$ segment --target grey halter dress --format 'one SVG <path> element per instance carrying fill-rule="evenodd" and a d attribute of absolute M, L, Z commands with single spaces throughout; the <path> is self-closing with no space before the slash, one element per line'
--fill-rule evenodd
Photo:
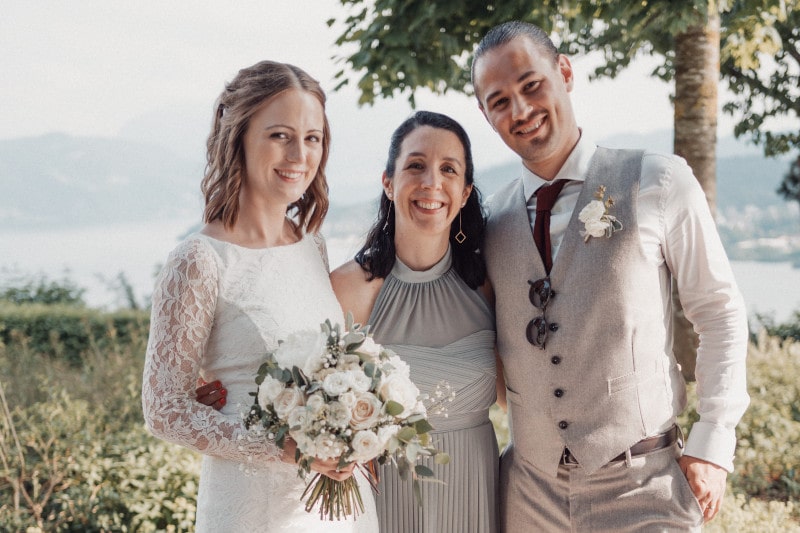
<path fill-rule="evenodd" d="M 422 393 L 431 393 L 443 379 L 455 390 L 455 399 L 446 405 L 446 416 L 429 416 L 435 431 L 431 434 L 436 447 L 450 453 L 450 464 L 440 466 L 428 461 L 440 482 L 421 482 L 423 506 L 418 506 L 413 491 L 411 479 L 402 480 L 394 466 L 384 465 L 381 470 L 380 493 L 376 498 L 381 533 L 492 533 L 496 531 L 498 467 L 498 450 L 494 430 L 489 418 L 489 409 L 496 400 L 495 386 L 496 370 L 494 351 L 495 337 L 494 312 L 479 291 L 470 289 L 451 267 L 451 255 L 449 250 L 443 259 L 427 271 L 413 271 L 398 259 L 380 291 L 369 320 L 375 341 L 393 350 L 410 365 L 411 377 Z"/>

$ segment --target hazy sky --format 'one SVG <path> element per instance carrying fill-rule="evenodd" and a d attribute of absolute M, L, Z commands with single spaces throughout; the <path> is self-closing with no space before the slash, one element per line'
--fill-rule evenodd
<path fill-rule="evenodd" d="M 325 20 L 346 12 L 337 0 L 272 0 L 224 2 L 83 0 L 79 2 L 27 0 L 0 0 L 0 103 L 0 139 L 30 136 L 57 131 L 77 135 L 130 138 L 167 144 L 177 152 L 202 161 L 213 100 L 239 69 L 266 58 L 294 63 L 318 78 L 329 92 L 329 110 L 334 144 L 328 172 L 334 201 L 366 187 L 377 191 L 390 133 L 411 111 L 404 97 L 359 109 L 354 89 L 331 93 L 338 65 L 330 58 L 340 52 L 332 45 L 339 32 L 326 26 Z M 668 85 L 647 76 L 653 61 L 645 58 L 615 80 L 588 83 L 586 76 L 599 61 L 598 57 L 572 58 L 577 76 L 573 99 L 579 124 L 599 139 L 621 132 L 647 132 L 671 128 L 672 116 Z M 417 96 L 418 108 L 444 112 L 462 122 L 472 138 L 477 169 L 515 159 L 485 122 L 473 99 L 458 95 L 438 97 L 423 92 Z M 720 135 L 731 135 L 731 119 L 720 115 Z"/>

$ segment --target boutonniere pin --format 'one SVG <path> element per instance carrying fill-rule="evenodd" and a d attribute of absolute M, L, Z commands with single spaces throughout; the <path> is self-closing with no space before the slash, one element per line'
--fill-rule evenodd
<path fill-rule="evenodd" d="M 610 214 L 610 210 L 614 203 L 613 199 L 610 195 L 606 200 L 605 195 L 606 191 L 605 186 L 601 185 L 594 194 L 594 199 L 582 209 L 579 215 L 579 220 L 584 223 L 585 230 L 580 232 L 586 243 L 592 237 L 605 237 L 610 238 L 614 232 L 623 229 L 623 225 L 614 216 Z"/>

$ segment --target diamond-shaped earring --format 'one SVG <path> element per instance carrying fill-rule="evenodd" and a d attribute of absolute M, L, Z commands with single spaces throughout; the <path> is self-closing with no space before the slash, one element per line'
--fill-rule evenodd
<path fill-rule="evenodd" d="M 460 209 L 459 214 L 459 229 L 458 233 L 454 237 L 456 241 L 460 244 L 461 244 L 466 240 L 467 236 L 463 233 L 462 228 L 462 214 L 461 216 L 462 211 Z"/>

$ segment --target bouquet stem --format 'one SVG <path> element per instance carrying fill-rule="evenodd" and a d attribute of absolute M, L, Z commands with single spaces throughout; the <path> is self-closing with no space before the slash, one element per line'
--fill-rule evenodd
<path fill-rule="evenodd" d="M 340 520 L 351 515 L 354 519 L 364 512 L 364 505 L 355 474 L 343 481 L 335 480 L 317 472 L 308 484 L 301 497 L 301 501 L 305 501 L 305 511 L 310 512 L 319 504 L 319 512 L 321 520 Z M 375 461 L 364 465 L 358 464 L 356 470 L 361 471 L 372 487 L 377 492 L 378 475 Z"/>

